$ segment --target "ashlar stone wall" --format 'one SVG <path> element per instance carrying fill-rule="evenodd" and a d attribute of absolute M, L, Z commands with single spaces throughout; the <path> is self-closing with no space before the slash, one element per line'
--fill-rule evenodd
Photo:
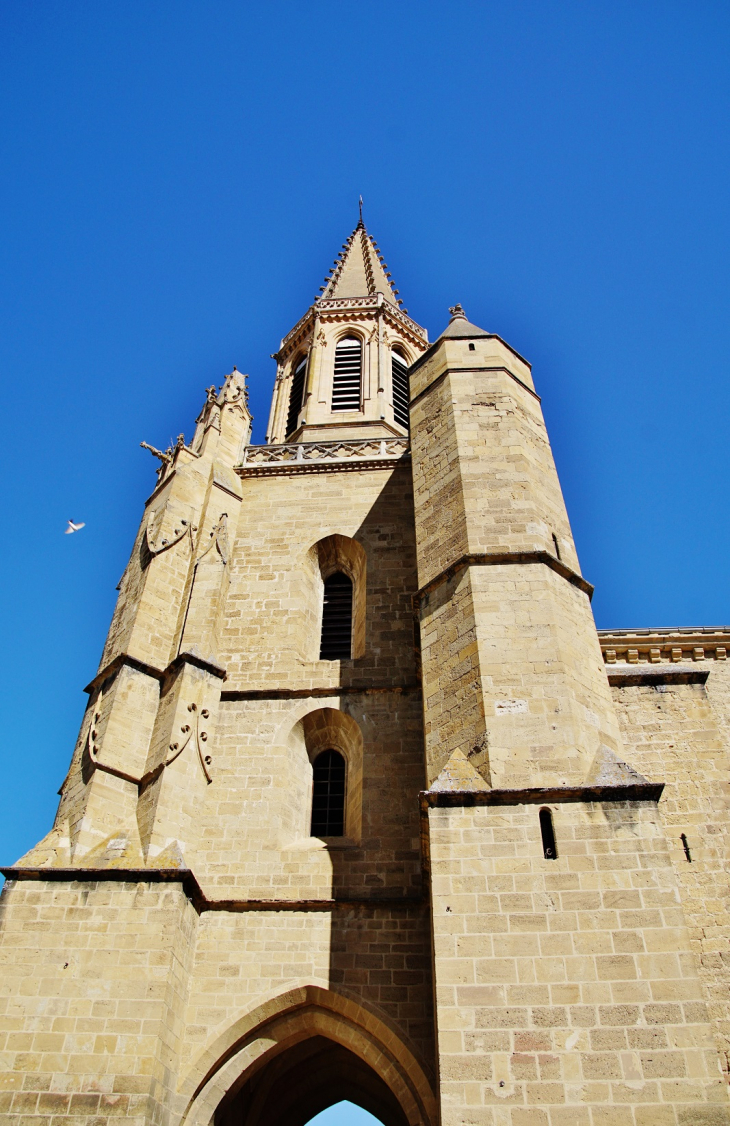
<path fill-rule="evenodd" d="M 659 683 L 612 688 L 619 719 L 636 768 L 650 779 L 664 780 L 665 786 L 659 807 L 689 929 L 691 943 L 716 1031 L 722 1064 L 727 1071 L 730 1052 L 730 912 L 730 758 L 728 754 L 727 706 L 730 671 L 727 662 L 706 661 L 696 664 L 710 673 L 706 684 Z"/>
<path fill-rule="evenodd" d="M 437 1016 L 443 1124 L 447 1126 L 681 1126 L 725 1124 L 728 1120 L 725 1090 L 675 878 L 656 807 L 648 803 L 552 803 L 558 859 L 544 860 L 536 805 L 465 808 L 434 807 L 429 810 Z"/>

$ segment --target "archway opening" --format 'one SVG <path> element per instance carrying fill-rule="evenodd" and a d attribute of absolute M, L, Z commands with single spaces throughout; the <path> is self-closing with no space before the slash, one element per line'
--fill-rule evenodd
<path fill-rule="evenodd" d="M 382 1126 L 381 1121 L 362 1108 L 346 1100 L 332 1106 L 311 1119 L 307 1126 Z"/>
<path fill-rule="evenodd" d="M 262 1067 L 254 1072 L 241 1087 L 224 1099 L 215 1113 L 214 1126 L 299 1126 L 307 1126 L 315 1116 L 339 1103 L 350 1102 L 370 1113 L 384 1126 L 408 1126 L 408 1121 L 399 1103 L 388 1086 L 372 1068 L 350 1050 L 323 1036 L 314 1036 L 300 1042 L 272 1058 Z"/>

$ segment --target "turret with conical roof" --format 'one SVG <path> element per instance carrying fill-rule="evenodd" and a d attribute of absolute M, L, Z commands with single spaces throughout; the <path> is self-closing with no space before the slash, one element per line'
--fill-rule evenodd
<path fill-rule="evenodd" d="M 408 432 L 407 367 L 428 347 L 427 332 L 408 316 L 381 252 L 361 220 L 341 248 L 317 298 L 294 328 L 285 336 L 275 357 L 278 367 L 267 436 L 268 444 L 401 436 Z"/>

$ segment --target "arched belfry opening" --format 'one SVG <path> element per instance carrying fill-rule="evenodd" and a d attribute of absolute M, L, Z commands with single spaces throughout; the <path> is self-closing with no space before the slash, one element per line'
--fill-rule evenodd
<path fill-rule="evenodd" d="M 371 1066 L 346 1047 L 324 1036 L 315 1035 L 292 1046 L 255 1071 L 235 1092 L 221 1103 L 214 1116 L 214 1126 L 305 1126 L 313 1117 L 334 1104 L 346 1100 L 359 1105 L 379 1119 L 383 1126 L 409 1126 L 409 1121 L 395 1096 L 386 1083 Z"/>

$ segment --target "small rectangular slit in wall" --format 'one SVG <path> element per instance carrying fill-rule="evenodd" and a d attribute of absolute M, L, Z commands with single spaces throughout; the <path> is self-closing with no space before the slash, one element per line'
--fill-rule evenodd
<path fill-rule="evenodd" d="M 692 859 L 688 842 L 686 835 L 682 832 L 680 839 L 681 839 L 685 855 L 687 862 L 692 862 Z"/>
<path fill-rule="evenodd" d="M 544 858 L 548 860 L 552 860 L 557 859 L 557 852 L 551 810 L 544 808 L 539 811 L 539 819 L 542 839 Z"/>
<path fill-rule="evenodd" d="M 555 551 L 556 556 L 558 560 L 561 560 L 561 556 L 559 544 L 556 534 L 552 532 L 552 537 L 554 545 Z"/>

